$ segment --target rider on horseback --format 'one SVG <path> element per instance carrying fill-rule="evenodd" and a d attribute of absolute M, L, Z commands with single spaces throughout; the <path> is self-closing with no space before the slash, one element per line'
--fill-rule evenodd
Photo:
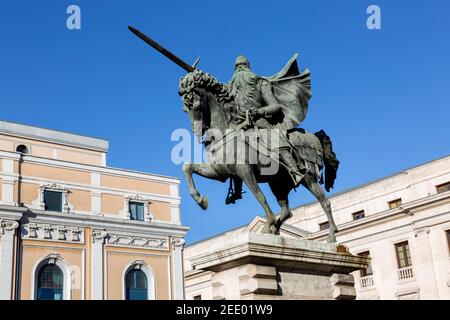
<path fill-rule="evenodd" d="M 299 185 L 303 178 L 306 170 L 302 159 L 296 160 L 292 154 L 293 150 L 287 136 L 287 128 L 281 120 L 283 116 L 282 110 L 282 106 L 277 100 L 273 92 L 271 83 L 266 79 L 259 77 L 250 70 L 250 64 L 246 57 L 240 55 L 236 60 L 234 70 L 234 74 L 229 84 L 229 89 L 234 98 L 236 105 L 235 116 L 241 119 L 245 118 L 245 114 L 248 112 L 256 127 L 260 129 L 267 129 L 271 133 L 278 134 L 279 146 L 273 147 L 272 151 L 277 151 L 281 161 L 283 163 L 291 177 L 295 186 Z M 234 178 L 235 189 L 229 192 L 226 201 L 227 204 L 236 202 L 234 201 L 242 198 L 242 180 L 238 178 Z M 267 147 L 272 148 L 272 146 Z"/>

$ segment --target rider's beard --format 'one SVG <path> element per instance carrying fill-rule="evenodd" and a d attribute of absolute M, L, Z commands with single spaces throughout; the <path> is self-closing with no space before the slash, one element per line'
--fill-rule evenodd
<path fill-rule="evenodd" d="M 258 108 L 260 105 L 259 97 L 259 93 L 257 87 L 258 82 L 258 78 L 253 72 L 248 69 L 239 69 L 235 71 L 235 72 L 231 81 L 230 86 L 231 92 L 234 96 L 237 103 L 240 108 L 246 109 L 251 107 Z"/>

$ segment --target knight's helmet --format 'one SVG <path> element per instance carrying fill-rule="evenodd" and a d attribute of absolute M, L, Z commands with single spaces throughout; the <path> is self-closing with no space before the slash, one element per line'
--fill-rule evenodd
<path fill-rule="evenodd" d="M 242 55 L 241 55 L 236 58 L 236 59 L 234 67 L 235 71 L 239 66 L 245 65 L 249 70 L 250 68 L 250 63 L 246 57 Z"/>

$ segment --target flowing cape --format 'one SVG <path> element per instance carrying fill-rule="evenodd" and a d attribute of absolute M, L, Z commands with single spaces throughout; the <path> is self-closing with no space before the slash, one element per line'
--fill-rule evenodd
<path fill-rule="evenodd" d="M 310 70 L 304 69 L 300 74 L 297 62 L 298 54 L 295 54 L 281 71 L 270 77 L 266 77 L 264 78 L 270 81 L 276 98 L 282 106 L 282 110 L 284 115 L 283 122 L 287 127 L 288 129 L 297 127 L 305 118 L 308 110 L 308 103 L 311 96 L 311 91 Z"/>

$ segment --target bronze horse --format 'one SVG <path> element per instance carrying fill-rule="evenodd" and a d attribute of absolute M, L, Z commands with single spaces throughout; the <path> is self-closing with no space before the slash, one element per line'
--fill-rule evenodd
<path fill-rule="evenodd" d="M 245 134 L 251 124 L 248 118 L 245 125 L 233 119 L 232 111 L 235 106 L 232 98 L 224 85 L 208 74 L 196 69 L 180 79 L 179 93 L 182 98 L 183 110 L 188 113 L 194 134 L 203 140 L 208 158 L 207 163 L 184 163 L 183 168 L 191 195 L 201 208 L 206 210 L 208 206 L 208 199 L 206 195 L 201 195 L 195 186 L 193 178 L 194 173 L 207 178 L 224 182 L 230 178 L 240 178 L 246 185 L 262 206 L 266 215 L 266 222 L 262 232 L 266 233 L 279 234 L 280 228 L 284 221 L 292 216 L 288 198 L 289 192 L 295 187 L 285 167 L 280 166 L 276 173 L 265 174 L 263 168 L 268 165 L 259 161 L 250 164 L 242 151 L 252 148 L 245 138 Z M 289 133 L 289 139 L 296 148 L 306 165 L 307 171 L 301 184 L 317 198 L 326 214 L 329 222 L 328 242 L 336 242 L 335 234 L 337 228 L 332 215 L 330 202 L 320 184 L 324 183 L 327 191 L 333 186 L 339 162 L 334 154 L 330 140 L 323 130 L 314 134 L 301 130 L 295 130 Z M 276 198 L 281 209 L 281 214 L 277 220 L 268 204 L 265 196 L 259 187 L 258 183 L 268 183 L 272 192 Z M 225 140 L 233 142 L 233 148 L 225 148 Z M 231 163 L 223 161 L 224 157 L 228 159 L 234 159 Z M 276 160 L 270 158 L 271 165 Z M 325 170 L 325 179 L 322 178 Z M 307 147 L 309 152 L 304 152 Z"/>

